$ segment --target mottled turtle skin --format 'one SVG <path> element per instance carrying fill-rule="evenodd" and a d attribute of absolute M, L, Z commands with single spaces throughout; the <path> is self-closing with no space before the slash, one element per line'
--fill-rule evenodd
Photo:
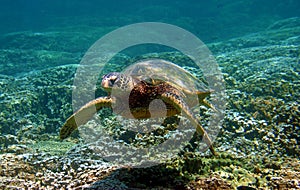
<path fill-rule="evenodd" d="M 214 148 L 210 139 L 203 127 L 198 122 L 190 108 L 198 104 L 199 103 L 208 107 L 213 108 L 205 99 L 211 92 L 210 91 L 204 92 L 197 91 L 197 92 L 184 91 L 184 89 L 180 89 L 180 90 L 170 83 L 161 80 L 149 78 L 144 78 L 143 80 L 121 73 L 113 72 L 103 76 L 101 84 L 104 90 L 108 91 L 108 96 L 98 98 L 87 103 L 67 119 L 60 131 L 60 138 L 63 139 L 67 138 L 77 127 L 84 124 L 91 119 L 96 112 L 105 107 L 115 109 L 115 104 L 118 107 L 116 112 L 124 117 L 129 118 L 144 119 L 162 116 L 162 110 L 158 109 L 153 109 L 149 112 L 149 105 L 154 100 L 160 100 L 166 105 L 164 110 L 167 118 L 181 113 L 192 122 L 193 126 L 195 126 L 198 134 L 203 135 L 203 139 L 213 154 L 216 155 Z M 197 95 L 199 102 L 185 102 L 183 96 L 190 95 Z"/>

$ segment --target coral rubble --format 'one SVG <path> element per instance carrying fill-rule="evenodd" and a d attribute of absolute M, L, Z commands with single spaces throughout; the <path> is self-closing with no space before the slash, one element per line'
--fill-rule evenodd
<path fill-rule="evenodd" d="M 265 31 L 208 45 L 215 57 L 223 73 L 226 86 L 227 106 L 225 117 L 215 144 L 220 155 L 216 157 L 200 154 L 196 136 L 177 156 L 157 165 L 146 168 L 132 168 L 125 165 L 113 165 L 95 154 L 94 149 L 98 149 L 96 142 L 83 143 L 82 136 L 77 133 L 62 143 L 58 139 L 58 131 L 65 120 L 72 112 L 72 102 L 73 79 L 83 51 L 91 44 L 83 40 L 85 36 L 90 40 L 94 39 L 93 35 L 103 34 L 103 30 L 94 28 L 88 35 L 83 31 L 76 33 L 70 31 L 65 33 L 51 32 L 40 33 L 24 32 L 8 34 L 0 38 L 0 151 L 0 188 L 5 189 L 56 189 L 60 188 L 71 189 L 105 189 L 109 188 L 120 189 L 164 188 L 175 189 L 233 189 L 300 189 L 299 135 L 300 111 L 299 101 L 300 97 L 300 34 L 299 17 L 275 22 Z M 176 123 L 156 126 L 156 131 L 152 133 L 132 132 L 121 128 L 126 122 L 118 123 L 118 117 L 107 110 L 104 110 L 97 115 L 101 118 L 100 124 L 92 121 L 87 124 L 85 129 L 93 128 L 105 130 L 124 144 L 131 143 L 137 147 L 156 145 L 167 138 L 167 133 L 176 135 Z M 201 71 L 193 67 L 192 60 L 178 53 L 167 52 L 163 53 L 153 53 L 136 57 L 120 54 L 110 60 L 110 68 L 104 68 L 103 72 L 121 70 L 123 66 L 134 62 L 139 59 L 161 57 L 177 63 L 197 76 L 203 77 Z M 196 112 L 204 127 L 208 116 L 204 107 Z M 96 89 L 96 96 L 105 95 L 101 89 Z M 77 47 L 77 43 L 82 43 L 84 47 Z M 135 125 L 133 121 L 126 125 Z M 125 62 L 120 67 L 120 62 Z"/>

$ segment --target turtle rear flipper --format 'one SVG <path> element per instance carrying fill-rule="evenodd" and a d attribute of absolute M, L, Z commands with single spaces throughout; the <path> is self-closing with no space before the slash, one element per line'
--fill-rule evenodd
<path fill-rule="evenodd" d="M 168 103 L 172 104 L 179 112 L 182 111 L 185 116 L 189 119 L 196 128 L 196 130 L 199 135 L 203 135 L 203 139 L 204 141 L 208 146 L 213 155 L 217 155 L 212 144 L 212 142 L 204 128 L 201 126 L 197 120 L 194 115 L 190 110 L 186 103 L 185 103 L 181 97 L 176 94 L 168 92 L 164 92 L 166 93 L 161 94 L 161 99 Z"/>
<path fill-rule="evenodd" d="M 60 131 L 60 139 L 64 139 L 66 138 L 75 130 L 80 126 L 88 122 L 93 116 L 98 111 L 105 107 L 107 107 L 111 108 L 112 105 L 114 101 L 115 100 L 110 97 L 100 97 L 96 99 L 91 101 L 86 104 L 73 114 L 69 117 L 63 126 Z"/>
<path fill-rule="evenodd" d="M 210 95 L 213 91 L 208 91 L 204 92 L 198 91 L 196 93 L 198 97 L 199 103 L 200 104 L 205 106 L 206 107 L 211 109 L 216 112 L 219 112 L 213 105 L 208 102 L 205 98 Z"/>

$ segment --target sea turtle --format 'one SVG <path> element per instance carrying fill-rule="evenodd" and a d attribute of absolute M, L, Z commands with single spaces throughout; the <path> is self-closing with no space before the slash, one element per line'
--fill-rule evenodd
<path fill-rule="evenodd" d="M 65 139 L 79 126 L 84 124 L 93 117 L 95 113 L 105 107 L 112 108 L 114 112 L 124 117 L 128 118 L 143 119 L 162 116 L 162 110 L 158 108 L 149 110 L 149 106 L 153 100 L 161 100 L 165 105 L 165 113 L 167 118 L 182 113 L 185 117 L 189 119 L 193 126 L 195 126 L 198 134 L 203 135 L 203 139 L 213 154 L 216 155 L 212 142 L 207 133 L 197 120 L 190 108 L 200 104 L 215 110 L 213 106 L 208 103 L 205 99 L 212 92 L 195 77 L 185 70 L 171 62 L 159 59 L 153 60 L 145 60 L 128 67 L 123 73 L 114 72 L 106 74 L 102 78 L 101 86 L 109 95 L 104 97 L 99 97 L 87 103 L 67 119 L 60 131 L 60 138 Z"/>

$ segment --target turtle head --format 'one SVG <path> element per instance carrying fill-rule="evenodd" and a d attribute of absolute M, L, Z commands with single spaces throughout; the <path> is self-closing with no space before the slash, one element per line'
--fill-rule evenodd
<path fill-rule="evenodd" d="M 111 72 L 113 73 L 109 73 L 103 76 L 102 79 L 101 85 L 109 94 L 112 90 L 121 91 L 131 91 L 132 89 L 135 85 L 136 84 L 134 79 L 130 76 L 124 75 L 126 74 L 115 72 Z"/>

